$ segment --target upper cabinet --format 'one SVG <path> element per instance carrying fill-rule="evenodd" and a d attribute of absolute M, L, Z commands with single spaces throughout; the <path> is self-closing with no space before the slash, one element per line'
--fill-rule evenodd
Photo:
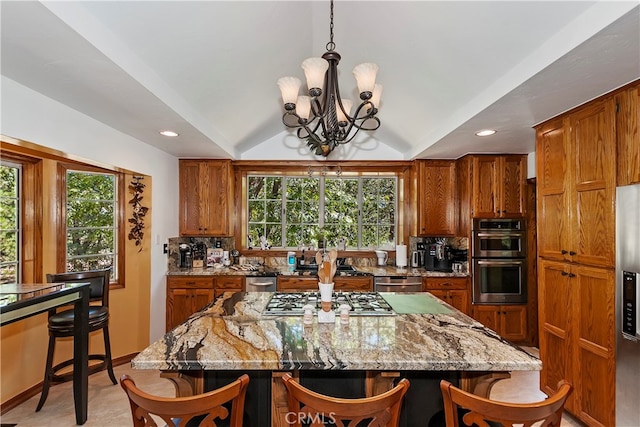
<path fill-rule="evenodd" d="M 418 189 L 418 236 L 456 236 L 455 218 L 456 206 L 455 182 L 456 176 L 455 161 L 429 160 L 417 161 Z"/>
<path fill-rule="evenodd" d="M 180 235 L 185 236 L 203 235 L 216 236 L 227 236 L 232 234 L 233 228 L 231 210 L 233 202 L 232 190 L 231 165 L 230 160 L 179 160 L 179 201 L 180 205 L 179 216 Z"/>
<path fill-rule="evenodd" d="M 458 195 L 460 203 L 459 230 L 469 232 L 471 218 L 493 218 L 522 217 L 525 213 L 525 188 L 527 172 L 526 167 L 526 155 L 468 155 L 458 161 L 457 170 L 457 179 Z"/>
<path fill-rule="evenodd" d="M 592 103 L 562 118 L 545 123 L 537 128 L 537 146 L 538 216 L 545 220 L 539 222 L 538 248 L 539 256 L 546 258 L 571 261 L 588 265 L 610 267 L 614 266 L 616 154 L 615 149 L 615 105 L 612 96 Z"/>
<path fill-rule="evenodd" d="M 636 82 L 624 90 L 622 90 L 615 95 L 616 109 L 616 134 L 618 167 L 617 170 L 617 184 L 620 186 L 640 183 L 640 82 Z"/>

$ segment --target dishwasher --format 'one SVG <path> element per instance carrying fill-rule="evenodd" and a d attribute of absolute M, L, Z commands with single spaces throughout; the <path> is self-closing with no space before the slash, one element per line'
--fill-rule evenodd
<path fill-rule="evenodd" d="M 245 279 L 245 284 L 246 292 L 276 292 L 276 286 L 277 276 L 247 276 Z"/>
<path fill-rule="evenodd" d="M 422 276 L 382 276 L 380 277 L 375 277 L 374 282 L 374 290 L 377 292 L 422 292 Z"/>

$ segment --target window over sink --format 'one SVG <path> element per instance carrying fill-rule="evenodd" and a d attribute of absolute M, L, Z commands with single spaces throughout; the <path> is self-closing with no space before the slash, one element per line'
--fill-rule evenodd
<path fill-rule="evenodd" d="M 247 217 L 245 230 L 253 247 L 259 247 L 260 237 L 265 236 L 271 247 L 292 248 L 317 246 L 323 239 L 328 247 L 340 247 L 343 238 L 346 248 L 353 249 L 375 248 L 396 245 L 398 231 L 398 177 L 394 174 L 343 173 L 339 176 L 307 176 L 301 175 L 247 174 L 246 197 Z"/>

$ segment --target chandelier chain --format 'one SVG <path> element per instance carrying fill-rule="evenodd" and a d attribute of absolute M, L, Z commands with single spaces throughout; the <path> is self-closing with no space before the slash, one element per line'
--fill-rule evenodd
<path fill-rule="evenodd" d="M 327 44 L 326 47 L 327 51 L 334 51 L 335 49 L 335 44 L 333 40 L 334 36 L 334 21 L 333 23 L 334 17 L 334 5 L 333 0 L 331 0 L 330 5 L 330 40 Z"/>

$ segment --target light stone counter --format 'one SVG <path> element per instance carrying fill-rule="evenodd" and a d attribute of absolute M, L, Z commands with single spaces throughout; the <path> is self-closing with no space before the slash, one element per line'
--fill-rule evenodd
<path fill-rule="evenodd" d="M 263 316 L 262 312 L 272 293 L 226 293 L 137 355 L 132 361 L 132 367 L 138 369 L 183 370 L 327 370 L 488 371 L 541 370 L 541 361 L 511 344 L 486 327 L 451 307 L 449 314 L 406 314 L 391 316 L 367 317 L 351 316 L 348 325 L 340 325 L 338 317 L 335 324 L 318 324 L 316 318 L 311 326 L 303 325 L 301 317 L 283 317 Z M 446 304 L 437 299 L 438 304 Z"/>

